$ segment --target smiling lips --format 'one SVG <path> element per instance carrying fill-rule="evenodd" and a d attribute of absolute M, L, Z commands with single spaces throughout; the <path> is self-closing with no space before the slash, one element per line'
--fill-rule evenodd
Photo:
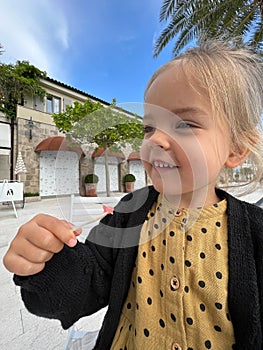
<path fill-rule="evenodd" d="M 175 165 L 170 164 L 166 162 L 159 160 L 154 160 L 152 163 L 154 167 L 160 169 L 160 168 L 163 169 L 174 169 L 178 167 Z"/>

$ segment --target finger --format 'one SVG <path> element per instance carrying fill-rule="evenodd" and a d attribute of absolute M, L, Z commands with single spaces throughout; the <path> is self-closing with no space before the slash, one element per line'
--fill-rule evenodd
<path fill-rule="evenodd" d="M 74 233 L 67 227 L 65 225 L 62 220 L 59 219 L 49 215 L 43 214 L 39 214 L 31 221 L 35 226 L 36 230 L 38 225 L 39 226 L 40 226 L 48 231 L 49 231 L 54 235 L 62 242 L 66 244 L 70 247 L 74 247 L 76 245 L 77 241 L 77 240 Z"/>
<path fill-rule="evenodd" d="M 27 253 L 27 249 L 33 248 L 37 249 L 39 248 L 47 251 L 51 253 L 58 253 L 63 249 L 64 243 L 57 238 L 53 233 L 42 227 L 37 225 L 34 221 L 20 228 L 20 235 L 23 237 L 18 240 L 15 239 L 12 245 L 20 255 L 20 250 L 24 244 L 25 246 L 23 250 Z"/>
<path fill-rule="evenodd" d="M 24 238 L 19 240 L 14 240 L 10 245 L 10 251 L 11 251 L 18 256 L 20 256 L 33 263 L 44 263 L 48 261 L 53 257 L 54 253 L 51 252 L 45 249 L 42 249 L 29 242 L 27 239 Z M 63 247 L 63 243 L 59 243 L 62 245 Z"/>
<path fill-rule="evenodd" d="M 29 261 L 23 257 L 17 255 L 10 252 L 5 255 L 3 261 L 5 267 L 12 273 L 14 273 L 20 276 L 27 276 L 35 274 L 42 271 L 45 267 L 45 263 L 33 263 Z"/>
<path fill-rule="evenodd" d="M 69 221 L 61 220 L 64 225 L 65 223 L 65 227 L 69 228 L 75 235 L 75 236 L 79 236 L 82 232 L 82 229 L 80 228 L 75 229 L 75 226 L 71 223 L 67 222 Z"/>
<path fill-rule="evenodd" d="M 75 229 L 74 227 L 73 234 L 74 232 L 75 236 L 78 236 L 82 233 L 82 229 L 81 228 L 77 228 Z"/>

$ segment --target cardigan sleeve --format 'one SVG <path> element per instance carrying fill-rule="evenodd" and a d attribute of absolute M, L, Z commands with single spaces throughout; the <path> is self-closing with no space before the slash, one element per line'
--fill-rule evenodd
<path fill-rule="evenodd" d="M 60 253 L 54 255 L 52 259 L 46 263 L 45 268 L 40 273 L 30 276 L 23 277 L 15 275 L 14 282 L 21 287 L 22 298 L 27 309 L 36 315 L 48 318 L 54 318 L 60 320 L 63 328 L 67 329 L 80 318 L 91 314 L 108 305 L 111 295 L 120 289 L 120 277 L 125 279 L 123 275 L 123 261 L 125 257 L 129 258 L 130 251 L 133 259 L 134 248 L 138 243 L 140 229 L 154 200 L 156 200 L 158 193 L 150 186 L 131 193 L 122 198 L 115 208 L 113 215 L 108 215 L 102 219 L 98 226 L 92 229 L 85 243 L 78 243 L 73 249 L 65 245 Z M 118 258 L 121 251 L 123 252 L 122 258 Z M 113 279 L 115 288 L 112 293 Z"/>
<path fill-rule="evenodd" d="M 261 328 L 261 333 L 263 337 L 263 211 L 261 208 L 250 205 L 249 208 L 250 215 L 251 229 L 254 248 L 255 259 L 257 272 L 257 280 L 259 295 L 260 310 Z"/>
<path fill-rule="evenodd" d="M 21 287 L 21 295 L 27 309 L 32 313 L 42 317 L 59 319 L 64 329 L 68 328 L 81 317 L 95 312 L 107 305 L 109 296 L 112 276 L 114 268 L 113 249 L 108 245 L 98 245 L 88 240 L 84 244 L 78 242 L 76 246 L 71 248 L 65 245 L 61 252 L 55 254 L 51 260 L 46 263 L 45 267 L 40 273 L 30 276 L 25 277 L 14 275 L 14 283 Z M 93 229 L 93 236 L 98 236 L 101 231 L 105 231 L 105 226 L 109 227 L 108 231 L 116 223 L 116 219 L 115 215 L 108 215 L 97 227 Z"/>

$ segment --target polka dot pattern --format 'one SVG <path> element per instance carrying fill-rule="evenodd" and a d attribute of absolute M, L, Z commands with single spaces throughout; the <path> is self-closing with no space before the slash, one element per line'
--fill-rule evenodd
<path fill-rule="evenodd" d="M 138 249 L 138 255 L 132 276 L 131 285 L 122 313 L 111 350 L 143 348 L 170 349 L 174 343 L 186 350 L 233 348 L 235 342 L 233 328 L 228 309 L 226 292 L 228 283 L 227 255 L 228 257 L 226 203 L 222 201 L 216 205 L 212 205 L 203 209 L 190 211 L 185 209 L 180 209 L 180 215 L 173 215 L 177 211 L 168 205 L 160 196 L 158 203 L 151 210 L 141 232 L 141 243 Z M 203 326 L 209 323 L 209 327 Z"/>
<path fill-rule="evenodd" d="M 145 337 L 149 337 L 150 334 L 148 329 L 145 328 L 144 331 L 144 335 Z"/>

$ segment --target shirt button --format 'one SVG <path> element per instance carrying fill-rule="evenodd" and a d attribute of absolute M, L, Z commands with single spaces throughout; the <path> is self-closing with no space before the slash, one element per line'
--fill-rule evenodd
<path fill-rule="evenodd" d="M 182 216 L 183 212 L 183 211 L 179 209 L 174 212 L 174 216 L 178 217 Z"/>
<path fill-rule="evenodd" d="M 175 276 L 174 275 L 171 279 L 170 283 L 171 285 L 172 290 L 176 290 L 179 289 L 180 285 L 179 279 Z"/>
<path fill-rule="evenodd" d="M 181 346 L 177 343 L 173 343 L 171 349 L 172 350 L 182 350 Z"/>

